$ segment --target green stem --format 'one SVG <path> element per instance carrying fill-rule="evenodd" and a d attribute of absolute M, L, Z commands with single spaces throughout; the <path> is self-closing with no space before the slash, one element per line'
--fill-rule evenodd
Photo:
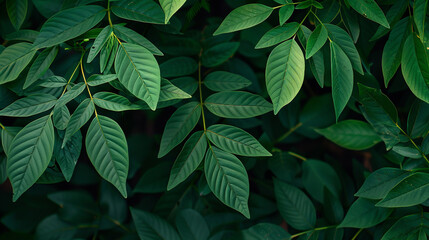
<path fill-rule="evenodd" d="M 205 133 L 207 129 L 206 130 L 206 125 L 204 112 L 202 90 L 202 81 L 201 70 L 202 64 L 201 62 L 202 48 L 199 54 L 198 69 L 198 81 L 199 93 L 200 103 L 202 118 L 204 133 Z"/>
<path fill-rule="evenodd" d="M 80 65 L 82 76 L 84 80 L 84 82 L 86 86 L 89 96 L 91 100 L 94 105 L 94 110 L 96 118 L 98 119 L 98 114 L 95 108 L 95 105 L 93 97 L 90 91 L 88 83 L 87 83 L 84 71 L 82 62 L 82 58 L 81 57 Z"/>
<path fill-rule="evenodd" d="M 328 229 L 337 227 L 337 225 L 333 225 L 329 226 L 321 227 L 306 231 L 292 235 L 290 238 L 291 239 L 301 236 L 314 231 L 319 231 Z"/>
<path fill-rule="evenodd" d="M 111 20 L 110 5 L 110 0 L 108 0 L 107 10 L 108 12 L 108 21 L 110 26 L 113 27 L 112 21 Z"/>
<path fill-rule="evenodd" d="M 323 22 L 319 19 L 315 12 L 311 10 L 312 15 L 316 18 L 321 25 L 326 28 L 326 27 Z M 332 42 L 332 41 L 329 36 L 327 37 L 330 42 Z"/>
<path fill-rule="evenodd" d="M 290 151 L 286 153 L 288 153 L 288 154 L 304 161 L 305 161 L 308 159 L 296 153 Z"/>
<path fill-rule="evenodd" d="M 360 230 L 355 234 L 351 240 L 355 240 L 358 236 L 364 229 L 365 228 L 360 228 L 362 229 L 358 229 Z"/>
<path fill-rule="evenodd" d="M 0 128 L 4 130 L 5 128 L 0 122 Z"/>
<path fill-rule="evenodd" d="M 284 134 L 276 140 L 276 144 L 277 143 L 282 141 L 295 131 L 304 124 L 301 122 L 297 124 Z"/>
<path fill-rule="evenodd" d="M 276 6 L 272 8 L 273 10 L 276 9 L 280 8 L 286 5 L 287 4 L 283 4 L 283 5 Z"/>
<path fill-rule="evenodd" d="M 419 152 L 428 164 L 429 164 L 429 160 L 428 159 L 424 153 L 417 145 L 409 135 L 398 125 L 399 124 L 395 122 L 396 127 L 407 137 L 414 146 Z"/>

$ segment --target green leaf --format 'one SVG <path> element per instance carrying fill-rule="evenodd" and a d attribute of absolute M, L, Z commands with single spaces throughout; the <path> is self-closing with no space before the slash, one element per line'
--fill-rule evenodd
<path fill-rule="evenodd" d="M 429 228 L 429 215 L 426 211 L 421 213 L 419 213 L 402 217 L 394 224 L 390 228 L 383 236 L 380 240 L 391 240 L 414 239 L 423 240 L 427 239 L 425 232 L 427 232 L 427 228 Z M 423 237 L 417 236 L 423 232 Z M 415 234 L 419 234 L 416 236 Z"/>
<path fill-rule="evenodd" d="M 366 120 L 371 124 L 373 128 L 379 135 L 381 139 L 385 142 L 387 150 L 391 149 L 393 146 L 399 142 L 399 133 L 400 131 L 396 124 L 397 124 L 398 120 L 398 114 L 396 108 L 387 96 L 385 95 L 379 90 L 373 88 L 367 87 L 361 84 L 358 84 L 359 88 L 359 97 L 362 104 L 360 109 Z"/>
<path fill-rule="evenodd" d="M 404 45 L 408 35 L 410 31 L 410 22 L 408 17 L 398 22 L 393 28 L 385 45 L 383 50 L 382 59 L 382 68 L 385 85 L 387 88 L 388 84 L 395 74 L 400 64 Z"/>
<path fill-rule="evenodd" d="M 23 43 L 18 43 L 10 46 L 1 52 L 0 57 L 0 85 L 15 80 L 19 75 L 22 72 L 32 59 L 36 52 L 36 50 L 32 49 L 32 45 L 30 43 L 26 43 L 22 42 Z"/>
<path fill-rule="evenodd" d="M 99 6 L 91 5 L 81 6 L 61 11 L 48 19 L 43 25 L 37 38 L 34 43 L 34 48 L 40 49 L 41 48 L 50 47 L 74 38 L 88 31 L 100 22 L 104 17 L 106 13 L 105 9 Z"/>
<path fill-rule="evenodd" d="M 231 154 L 223 151 L 215 147 L 210 147 L 206 154 L 204 168 L 206 179 L 209 186 L 212 191 L 217 198 L 226 205 L 242 213 L 246 218 L 250 218 L 250 214 L 248 205 L 249 191 L 249 182 L 247 173 L 242 163 L 238 158 Z"/>
<path fill-rule="evenodd" d="M 48 166 L 53 153 L 54 143 L 54 130 L 51 115 L 40 118 L 30 123 L 19 132 L 13 140 L 10 146 L 10 150 L 8 155 L 7 168 L 8 176 L 11 182 L 13 190 L 13 200 L 14 202 L 28 189 L 32 186 L 43 173 Z"/>
<path fill-rule="evenodd" d="M 331 74 L 332 94 L 336 118 L 337 122 L 341 113 L 344 109 L 351 96 L 353 89 L 353 73 L 352 66 L 347 56 L 339 46 L 334 42 L 330 42 L 331 56 Z"/>
<path fill-rule="evenodd" d="M 224 71 L 214 71 L 216 72 L 212 72 L 206 76 L 203 82 L 206 87 L 213 91 L 229 91 L 241 89 L 247 87 L 251 85 L 251 82 L 247 79 L 241 75 L 228 72 Z"/>
<path fill-rule="evenodd" d="M 95 74 L 91 76 L 87 79 L 88 86 L 97 86 L 101 85 L 105 83 L 108 83 L 112 81 L 117 79 L 117 76 L 114 74 L 107 74 L 105 75 Z"/>
<path fill-rule="evenodd" d="M 101 50 L 100 55 L 100 63 L 99 61 L 100 67 L 100 72 L 104 74 L 106 74 L 110 73 L 110 70 L 116 58 L 118 50 L 119 42 L 114 36 L 115 35 L 111 35 L 108 39 L 105 45 Z"/>
<path fill-rule="evenodd" d="M 235 118 L 239 119 L 244 118 L 249 118 L 261 115 L 266 113 L 272 111 L 272 105 L 259 95 L 252 94 L 247 92 L 235 91 L 226 91 L 217 93 L 211 95 L 205 100 L 204 105 L 209 111 L 218 116 L 226 118 Z"/>
<path fill-rule="evenodd" d="M 52 240 L 56 239 L 69 240 L 73 239 L 73 237 L 77 232 L 77 228 L 72 225 L 61 220 L 57 214 L 55 214 L 47 217 L 42 221 L 38 224 L 35 235 L 35 240 Z"/>
<path fill-rule="evenodd" d="M 355 0 L 353 1 L 349 1 L 351 7 L 359 13 L 365 17 L 373 21 L 378 23 L 383 26 L 387 28 L 390 28 L 390 26 L 386 18 L 386 17 L 381 9 L 374 0 Z"/>
<path fill-rule="evenodd" d="M 414 139 L 415 138 L 422 137 L 426 136 L 427 133 L 429 133 L 429 104 L 421 101 L 417 100 L 412 106 L 409 112 L 408 118 L 407 121 L 407 132 L 409 133 L 410 137 Z"/>
<path fill-rule="evenodd" d="M 203 51 L 201 59 L 202 65 L 209 68 L 218 66 L 220 65 L 232 57 L 238 49 L 240 44 L 239 42 L 228 42 L 224 43 L 221 43 L 207 49 L 207 50 Z"/>
<path fill-rule="evenodd" d="M 121 112 L 121 111 L 134 110 L 138 110 L 140 107 L 137 105 L 133 104 L 126 98 L 120 95 L 114 93 L 108 92 L 99 92 L 95 94 L 94 94 L 93 98 L 96 105 L 102 108 L 112 111 Z"/>
<path fill-rule="evenodd" d="M 171 167 L 171 162 L 162 162 L 155 166 L 144 172 L 144 173 L 139 180 L 135 187 L 133 191 L 135 193 L 162 193 L 166 190 L 168 181 L 169 174 L 169 170 Z"/>
<path fill-rule="evenodd" d="M 137 232 L 141 240 L 149 239 L 158 240 L 180 240 L 179 236 L 175 229 L 165 220 L 151 213 L 135 209 L 136 208 L 130 208 L 132 218 L 136 227 Z"/>
<path fill-rule="evenodd" d="M 25 82 L 23 88 L 24 89 L 28 88 L 30 86 L 45 74 L 54 60 L 58 52 L 58 48 L 56 47 L 52 47 L 54 48 L 48 48 L 43 51 L 42 52 L 36 59 L 31 66 L 29 71 Z"/>
<path fill-rule="evenodd" d="M 201 131 L 196 132 L 187 140 L 172 167 L 167 188 L 168 191 L 172 189 L 182 182 L 187 178 L 195 171 L 202 161 L 206 152 L 207 146 L 207 140 L 206 135 Z"/>
<path fill-rule="evenodd" d="M 328 33 L 324 25 L 320 24 L 315 29 L 311 34 L 308 39 L 306 47 L 306 59 L 308 59 L 311 57 L 322 48 L 326 41 L 328 37 Z"/>
<path fill-rule="evenodd" d="M 306 230 L 314 228 L 316 221 L 316 212 L 315 208 L 313 204 L 307 196 L 299 189 L 294 186 L 288 184 L 274 178 L 274 190 L 278 208 L 281 215 L 286 221 L 290 226 L 298 230 Z"/>
<path fill-rule="evenodd" d="M 186 1 L 187 0 L 160 0 L 160 4 L 165 14 L 165 24 L 167 24 L 172 16 L 181 8 Z"/>
<path fill-rule="evenodd" d="M 426 48 L 415 34 L 410 34 L 404 44 L 408 47 L 403 48 L 401 63 L 401 68 L 403 76 L 408 86 L 415 96 L 424 101 L 429 103 L 429 56 L 428 51 Z"/>
<path fill-rule="evenodd" d="M 54 151 L 53 156 L 58 164 L 67 182 L 69 182 L 72 176 L 77 162 L 80 156 L 82 147 L 82 135 L 80 131 L 77 131 L 70 139 L 62 149 L 61 146 L 63 142 L 63 138 L 61 138 L 58 134 L 55 139 Z"/>
<path fill-rule="evenodd" d="M 182 238 L 182 239 L 193 240 L 204 240 L 208 239 L 210 235 L 210 231 L 208 226 L 205 220 L 201 214 L 195 210 L 191 209 L 184 209 L 179 212 L 176 217 L 175 220 L 176 225 Z"/>
<path fill-rule="evenodd" d="M 224 151 L 239 155 L 246 156 L 251 156 L 255 157 L 260 156 L 272 156 L 254 137 L 245 131 L 237 127 L 221 124 L 217 124 L 209 127 L 206 133 L 209 140 L 218 147 Z"/>
<path fill-rule="evenodd" d="M 381 141 L 380 137 L 376 133 L 372 127 L 367 123 L 362 121 L 356 120 L 345 120 L 329 127 L 324 129 L 316 129 L 315 131 L 322 135 L 333 142 L 345 148 L 352 150 L 364 150 L 369 148 Z"/>
<path fill-rule="evenodd" d="M 145 23 L 164 24 L 164 13 L 160 6 L 152 0 L 136 0 L 131 2 L 127 0 L 119 0 L 121 1 L 114 2 L 111 7 L 112 12 L 119 17 L 125 19 L 137 21 Z"/>
<path fill-rule="evenodd" d="M 166 101 L 176 99 L 183 99 L 189 98 L 193 97 L 181 89 L 177 87 L 169 81 L 166 79 L 162 78 L 161 81 L 161 90 L 159 99 L 160 103 L 162 101 Z"/>
<path fill-rule="evenodd" d="M 177 57 L 168 60 L 160 64 L 160 68 L 162 77 L 168 78 L 173 77 L 177 77 L 190 75 L 196 72 L 198 68 L 198 63 L 193 59 L 189 57 Z"/>
<path fill-rule="evenodd" d="M 386 13 L 386 19 L 388 20 L 389 24 L 389 25 L 394 27 L 397 23 L 403 16 L 409 5 L 409 2 L 406 0 L 399 0 L 394 2 L 394 3 L 389 9 Z M 370 41 L 375 41 L 389 33 L 389 29 L 382 26 L 379 26 L 374 34 L 369 40 Z M 409 17 L 405 17 L 404 19 L 409 19 Z"/>
<path fill-rule="evenodd" d="M 404 143 L 400 143 L 394 146 L 393 145 L 392 151 L 402 156 L 414 159 L 420 159 L 422 156 L 418 150 L 410 143 L 402 144 Z"/>
<path fill-rule="evenodd" d="M 272 8 L 261 4 L 253 3 L 255 4 L 247 4 L 239 7 L 230 12 L 227 16 L 223 21 L 219 27 L 214 33 L 214 35 L 217 35 L 225 33 L 233 32 L 249 28 L 254 26 L 266 20 L 271 14 L 273 10 Z"/>
<path fill-rule="evenodd" d="M 362 186 L 359 190 L 354 196 L 361 197 L 371 199 L 383 199 L 387 195 L 389 191 L 405 178 L 411 175 L 411 173 L 407 171 L 394 168 L 381 168 L 369 175 Z"/>
<path fill-rule="evenodd" d="M 104 116 L 99 115 L 94 118 L 88 129 L 85 143 L 88 156 L 98 173 L 106 180 L 114 185 L 125 198 L 127 197 L 126 182 L 129 164 L 128 149 L 126 138 L 120 126 L 113 120 Z"/>
<path fill-rule="evenodd" d="M 414 1 L 413 12 L 413 18 L 418 31 L 420 36 L 421 36 L 421 39 L 424 39 L 425 31 L 425 21 L 427 20 L 428 2 L 429 1 L 423 0 L 416 0 Z"/>
<path fill-rule="evenodd" d="M 108 40 L 111 36 L 113 31 L 111 26 L 106 26 L 99 34 L 95 40 L 89 51 L 87 59 L 87 63 L 91 63 L 93 60 L 99 53 L 103 47 L 104 47 Z"/>
<path fill-rule="evenodd" d="M 294 11 L 294 6 L 291 4 L 283 6 L 279 10 L 279 21 L 280 25 L 283 25 L 292 15 Z"/>
<path fill-rule="evenodd" d="M 48 110 L 55 106 L 57 99 L 53 96 L 49 94 L 35 94 L 17 100 L 11 104 L 0 111 L 0 116 L 17 117 L 27 117 L 39 114 Z"/>
<path fill-rule="evenodd" d="M 255 49 L 265 48 L 268 47 L 273 46 L 290 38 L 296 33 L 299 28 L 299 24 L 295 22 L 291 22 L 274 28 L 265 33 L 258 42 L 255 47 Z"/>
<path fill-rule="evenodd" d="M 319 86 L 323 88 L 325 82 L 324 77 L 325 79 L 325 70 L 324 51 L 317 51 L 313 56 L 309 58 L 309 60 L 310 68 L 319 85 Z M 300 29 L 298 32 L 298 37 L 302 45 L 307 45 L 308 38 L 309 38 L 312 32 L 306 27 L 302 25 L 301 25 Z"/>
<path fill-rule="evenodd" d="M 364 73 L 362 67 L 361 60 L 360 56 L 352 39 L 348 34 L 348 33 L 341 28 L 335 25 L 329 24 L 325 24 L 326 29 L 328 30 L 328 34 L 331 40 L 337 44 L 343 51 L 346 54 L 350 61 L 352 65 L 353 69 L 354 69 L 359 73 L 363 75 Z"/>
<path fill-rule="evenodd" d="M 7 0 L 6 3 L 7 13 L 12 24 L 16 30 L 20 29 L 26 17 L 28 6 L 28 0 Z"/>
<path fill-rule="evenodd" d="M 407 207 L 417 205 L 422 203 L 428 199 L 429 183 L 429 174 L 425 173 L 417 172 L 417 173 L 409 175 L 400 182 L 392 189 L 389 192 L 381 201 L 377 203 L 377 206 L 384 207 Z"/>
<path fill-rule="evenodd" d="M 75 133 L 81 129 L 81 127 L 85 125 L 92 116 L 94 112 L 95 108 L 93 101 L 91 99 L 87 98 L 79 104 L 75 111 L 71 116 L 67 126 L 64 139 L 61 148 L 64 148 L 67 143 Z"/>
<path fill-rule="evenodd" d="M 60 97 L 56 103 L 55 109 L 61 107 L 65 105 L 80 95 L 85 89 L 85 84 L 81 82 L 68 89 L 68 91 L 61 97 Z"/>
<path fill-rule="evenodd" d="M 393 209 L 389 209 L 375 206 L 375 202 L 374 201 L 362 198 L 358 198 L 352 205 L 348 211 L 344 219 L 338 227 L 341 228 L 347 227 L 356 228 L 369 228 L 374 226 L 382 222 L 387 219 L 387 218 L 391 213 Z"/>
<path fill-rule="evenodd" d="M 303 174 L 302 178 L 303 184 L 308 193 L 315 199 L 321 203 L 322 203 L 325 197 L 325 193 L 324 190 L 327 189 L 335 197 L 339 198 L 341 187 L 340 180 L 337 174 L 333 168 L 328 164 L 324 162 L 317 160 L 307 159 L 309 160 L 304 161 L 302 167 Z"/>
<path fill-rule="evenodd" d="M 164 132 L 162 136 L 158 158 L 160 158 L 164 156 L 185 139 L 188 134 L 192 131 L 198 122 L 200 118 L 201 114 L 201 105 L 197 102 L 191 102 L 182 106 L 175 111 L 167 122 L 165 126 Z"/>
<path fill-rule="evenodd" d="M 286 239 L 290 239 L 291 235 L 287 232 L 280 226 L 275 224 L 269 223 L 259 223 L 245 230 L 241 231 L 241 233 L 240 233 L 242 237 L 241 239 L 248 240 L 271 240 Z"/>
<path fill-rule="evenodd" d="M 302 52 L 296 41 L 292 39 L 281 44 L 274 48 L 268 58 L 265 75 L 266 79 L 266 84 L 268 92 L 272 100 L 274 108 L 274 114 L 278 113 L 280 109 L 292 101 L 298 93 L 304 81 L 305 63 L 304 57 Z"/>
<path fill-rule="evenodd" d="M 152 43 L 147 39 L 138 33 L 133 30 L 120 25 L 113 25 L 113 30 L 115 34 L 118 38 L 122 39 L 127 42 L 140 45 L 150 51 L 153 55 L 163 56 L 163 53 Z"/>
<path fill-rule="evenodd" d="M 4 152 L 6 155 L 7 156 L 8 156 L 10 148 L 10 146 L 13 140 L 18 133 L 22 128 L 18 127 L 7 127 L 1 131 L 1 141 Z"/>
<path fill-rule="evenodd" d="M 38 86 L 48 88 L 55 88 L 62 87 L 67 85 L 67 80 L 60 76 L 53 76 L 43 79 L 38 84 Z"/>
<path fill-rule="evenodd" d="M 154 56 L 146 49 L 138 45 L 127 43 L 121 43 L 115 61 L 115 71 L 120 82 L 133 94 L 140 99 L 146 102 L 152 110 L 155 110 L 158 102 L 160 91 L 160 81 L 161 83 L 160 70 L 158 64 Z"/>

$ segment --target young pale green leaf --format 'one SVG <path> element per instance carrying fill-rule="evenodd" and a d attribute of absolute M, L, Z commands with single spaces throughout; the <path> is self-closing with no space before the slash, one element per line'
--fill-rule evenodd
<path fill-rule="evenodd" d="M 271 14 L 273 10 L 271 7 L 266 6 L 262 4 L 252 3 L 254 4 L 247 4 L 239 7 L 235 9 L 230 13 L 228 14 L 219 27 L 214 33 L 214 35 L 217 35 L 225 33 L 233 32 L 249 28 L 254 26 L 266 20 Z"/>
<path fill-rule="evenodd" d="M 401 68 L 403 76 L 408 86 L 415 96 L 429 104 L 429 54 L 427 49 L 420 40 L 415 34 L 410 34 L 405 42 L 405 47 L 403 49 L 401 63 Z"/>
<path fill-rule="evenodd" d="M 129 43 L 137 44 L 142 46 L 149 50 L 152 54 L 160 56 L 163 56 L 163 53 L 152 43 L 147 39 L 138 33 L 131 29 L 125 27 L 121 25 L 113 25 L 113 30 L 116 36 L 121 39 Z"/>
<path fill-rule="evenodd" d="M 95 94 L 94 94 L 93 98 L 96 105 L 102 108 L 112 111 L 120 112 L 122 111 L 133 110 L 137 110 L 141 108 L 138 105 L 132 104 L 127 98 L 117 94 L 109 92 L 99 92 Z"/>
<path fill-rule="evenodd" d="M 413 12 L 413 18 L 418 31 L 420 36 L 421 36 L 421 39 L 424 39 L 425 32 L 425 28 L 427 28 L 427 26 L 425 26 L 425 22 L 427 21 L 427 17 L 428 5 L 429 5 L 427 0 L 416 0 L 414 1 Z"/>
<path fill-rule="evenodd" d="M 400 141 L 399 138 L 399 133 L 400 131 L 397 125 L 398 121 L 398 113 L 394 105 L 386 95 L 385 95 L 379 90 L 373 88 L 367 87 L 361 84 L 358 84 L 359 90 L 359 97 L 362 104 L 360 109 L 366 120 L 371 124 L 373 128 L 385 143 L 388 150 L 392 148 L 396 144 Z"/>
<path fill-rule="evenodd" d="M 415 138 L 422 137 L 426 136 L 427 133 L 429 133 L 429 104 L 426 103 L 421 101 L 417 100 L 412 106 L 409 113 L 407 121 L 407 131 L 411 138 Z"/>
<path fill-rule="evenodd" d="M 140 239 L 167 240 L 180 240 L 180 236 L 172 226 L 165 220 L 151 213 L 140 210 L 134 208 L 130 208 L 131 215 L 133 220 L 136 227 L 137 232 L 140 238 Z"/>
<path fill-rule="evenodd" d="M 227 91 L 216 93 L 211 95 L 205 100 L 204 105 L 209 111 L 218 116 L 226 118 L 249 118 L 261 115 L 266 113 L 272 111 L 272 105 L 259 95 L 252 94 L 247 92 L 237 91 Z"/>
<path fill-rule="evenodd" d="M 10 149 L 10 146 L 13 140 L 18 133 L 22 128 L 20 127 L 7 127 L 4 129 L 2 129 L 1 134 L 1 142 L 3 149 L 3 150 L 7 157 Z"/>
<path fill-rule="evenodd" d="M 299 24 L 296 22 L 293 22 L 278 26 L 270 30 L 263 35 L 256 45 L 255 48 L 256 49 L 264 48 L 273 46 L 290 38 L 296 33 L 299 28 Z"/>
<path fill-rule="evenodd" d="M 120 126 L 113 120 L 104 116 L 99 115 L 93 119 L 93 120 L 87 131 L 85 144 L 87 153 L 90 160 L 101 177 L 114 185 L 125 198 L 127 197 L 126 181 L 128 173 L 129 164 L 128 149 L 126 138 Z"/>
<path fill-rule="evenodd" d="M 198 68 L 198 64 L 193 58 L 187 57 L 177 57 L 168 60 L 160 64 L 160 69 L 162 77 L 168 78 L 173 77 L 177 77 L 190 75 L 196 72 Z"/>
<path fill-rule="evenodd" d="M 359 13 L 365 17 L 373 21 L 378 23 L 383 26 L 387 28 L 391 28 L 383 12 L 376 2 L 373 0 L 355 0 L 353 1 L 349 1 L 350 6 Z"/>
<path fill-rule="evenodd" d="M 290 239 L 291 235 L 287 232 L 280 226 L 275 224 L 269 223 L 259 223 L 245 230 L 241 231 L 240 235 L 244 237 L 241 239 L 250 240 L 269 240 L 286 239 Z"/>
<path fill-rule="evenodd" d="M 108 83 L 112 81 L 117 79 L 117 76 L 114 74 L 107 74 L 105 75 L 95 74 L 91 76 L 87 79 L 88 86 L 97 86 L 101 85 L 105 83 Z"/>
<path fill-rule="evenodd" d="M 115 61 L 115 71 L 120 82 L 133 94 L 140 99 L 146 102 L 152 110 L 155 110 L 158 102 L 160 91 L 160 81 L 161 83 L 160 70 L 158 64 L 155 58 L 147 49 L 135 44 L 125 43 L 121 43 Z"/>
<path fill-rule="evenodd" d="M 280 25 L 283 25 L 292 15 L 294 11 L 294 5 L 290 4 L 284 6 L 279 9 L 279 21 Z"/>
<path fill-rule="evenodd" d="M 278 113 L 280 109 L 292 101 L 300 90 L 304 80 L 305 64 L 305 60 L 302 52 L 296 41 L 292 39 L 285 42 L 277 46 L 271 53 L 268 58 L 265 75 L 267 90 L 272 100 L 274 108 L 274 114 Z"/>
<path fill-rule="evenodd" d="M 81 153 L 82 145 L 82 133 L 78 130 L 70 139 L 64 147 L 65 148 L 61 148 L 62 142 L 63 144 L 63 139 L 57 134 L 55 140 L 53 156 L 58 164 L 67 182 L 69 182 L 73 174 L 76 164 Z"/>
<path fill-rule="evenodd" d="M 353 73 L 352 66 L 347 56 L 344 52 L 335 42 L 330 42 L 331 56 L 331 76 L 332 94 L 336 118 L 337 122 L 341 113 L 344 109 L 351 96 L 353 89 Z"/>
<path fill-rule="evenodd" d="M 299 189 L 291 185 L 276 179 L 274 179 L 274 190 L 278 208 L 281 215 L 286 222 L 292 227 L 298 230 L 306 230 L 314 228 L 316 221 L 316 211 L 314 206 L 310 199 Z"/>
<path fill-rule="evenodd" d="M 311 196 L 318 201 L 322 203 L 325 197 L 325 188 L 335 197 L 339 198 L 341 188 L 341 184 L 340 179 L 334 169 L 328 164 L 324 162 L 317 160 L 308 159 L 307 161 L 303 162 L 302 168 L 303 174 L 302 179 L 304 187 Z"/>
<path fill-rule="evenodd" d="M 6 3 L 6 7 L 8 16 L 10 21 L 16 30 L 20 29 L 26 17 L 27 12 L 28 8 L 28 0 L 7 0 Z"/>
<path fill-rule="evenodd" d="M 0 116 L 17 117 L 27 117 L 39 114 L 48 110 L 55 106 L 57 99 L 53 96 L 49 94 L 35 94 L 17 100 L 11 104 L 0 111 Z"/>
<path fill-rule="evenodd" d="M 23 42 L 22 43 L 18 43 L 10 46 L 6 48 L 1 52 L 0 57 L 0 85 L 15 80 L 19 75 L 22 72 L 32 59 L 36 52 L 36 50 L 32 48 L 32 44 Z"/>
<path fill-rule="evenodd" d="M 112 2 L 111 10 L 118 17 L 130 20 L 137 21 L 145 23 L 164 24 L 164 13 L 160 6 L 152 0 L 136 0 L 131 2 L 127 0 L 121 0 L 116 2 Z"/>
<path fill-rule="evenodd" d="M 242 213 L 245 217 L 250 218 L 250 214 L 248 205 L 249 191 L 249 182 L 246 170 L 241 161 L 233 155 L 211 146 L 208 150 L 205 158 L 204 169 L 207 182 L 214 195 L 222 202 L 226 205 Z"/>
<path fill-rule="evenodd" d="M 200 118 L 201 114 L 201 105 L 197 102 L 191 102 L 182 106 L 175 111 L 167 122 L 161 140 L 160 148 L 158 156 L 160 158 L 164 156 L 180 143 L 181 143 L 197 124 Z"/>
<path fill-rule="evenodd" d="M 54 60 L 58 52 L 58 48 L 56 47 L 51 47 L 53 48 L 48 48 L 43 51 L 42 52 L 36 59 L 31 66 L 29 71 L 25 82 L 23 88 L 24 89 L 28 88 L 30 86 L 45 74 Z"/>
<path fill-rule="evenodd" d="M 52 77 L 45 78 L 41 80 L 39 84 L 38 82 L 38 86 L 48 88 L 54 88 L 63 87 L 67 85 L 67 80 L 64 78 L 60 76 L 50 76 Z"/>
<path fill-rule="evenodd" d="M 218 147 L 223 150 L 235 154 L 245 156 L 251 156 L 255 157 L 260 156 L 272 156 L 254 137 L 245 131 L 237 127 L 221 124 L 217 124 L 209 127 L 207 130 L 206 134 L 209 140 Z"/>
<path fill-rule="evenodd" d="M 349 227 L 354 228 L 369 228 L 374 226 L 386 220 L 393 210 L 391 209 L 379 207 L 375 206 L 375 202 L 373 200 L 369 200 L 364 198 L 358 198 L 352 205 L 348 211 L 344 219 L 338 227 L 341 228 Z"/>
<path fill-rule="evenodd" d="M 193 240 L 207 240 L 210 235 L 210 231 L 208 226 L 205 220 L 201 214 L 197 211 L 192 209 L 184 209 L 179 212 L 176 216 L 175 221 L 176 225 L 182 239 Z"/>
<path fill-rule="evenodd" d="M 398 22 L 393 28 L 385 45 L 383 50 L 382 59 L 382 69 L 384 80 L 385 86 L 387 87 L 390 80 L 392 79 L 400 65 L 401 61 L 402 54 L 405 42 L 410 31 L 410 22 L 408 17 Z"/>
<path fill-rule="evenodd" d="M 65 105 L 77 97 L 83 92 L 85 88 L 85 84 L 81 82 L 68 89 L 68 91 L 61 97 L 60 97 L 56 103 L 55 108 L 57 108 L 61 107 Z"/>
<path fill-rule="evenodd" d="M 224 43 L 221 43 L 209 48 L 202 53 L 201 61 L 203 66 L 211 68 L 211 67 L 215 67 L 220 65 L 232 57 L 238 49 L 240 44 L 239 42 L 228 42 Z"/>
<path fill-rule="evenodd" d="M 393 188 L 389 192 L 381 201 L 377 203 L 377 206 L 393 208 L 394 207 L 407 207 L 417 205 L 422 203 L 428 199 L 429 183 L 429 174 L 425 173 L 417 172 L 406 177 Z"/>
<path fill-rule="evenodd" d="M 328 33 L 324 25 L 320 24 L 315 29 L 308 38 L 306 48 L 306 59 L 308 59 L 311 57 L 322 48 L 326 41 L 328 37 Z"/>
<path fill-rule="evenodd" d="M 172 167 L 167 188 L 168 191 L 172 189 L 182 182 L 192 174 L 200 164 L 202 161 L 206 152 L 207 146 L 207 140 L 206 135 L 201 131 L 196 132 L 187 140 Z"/>
<path fill-rule="evenodd" d="M 85 125 L 92 116 L 94 112 L 95 108 L 93 101 L 91 99 L 87 98 L 79 104 L 75 111 L 71 116 L 67 126 L 64 139 L 61 148 L 65 147 L 67 143 L 75 133 L 81 129 L 81 127 Z"/>
<path fill-rule="evenodd" d="M 30 123 L 21 130 L 16 136 L 11 143 L 9 150 L 7 165 L 7 172 L 13 188 L 13 200 L 14 202 L 28 189 L 32 186 L 43 173 L 48 166 L 53 153 L 54 143 L 54 130 L 51 115 L 40 118 Z"/>
<path fill-rule="evenodd" d="M 388 231 L 384 234 L 381 240 L 396 240 L 409 239 L 426 240 L 427 238 L 425 233 L 429 227 L 429 215 L 427 212 L 420 213 L 405 216 L 399 219 L 396 223 L 392 225 Z"/>
<path fill-rule="evenodd" d="M 34 48 L 40 49 L 41 48 L 50 47 L 74 38 L 88 31 L 100 22 L 104 17 L 106 13 L 105 9 L 99 6 L 93 5 L 88 5 L 84 6 L 80 6 L 64 10 L 59 12 L 47 20 L 43 25 L 37 38 L 34 43 Z"/>
<path fill-rule="evenodd" d="M 113 31 L 111 26 L 106 26 L 99 34 L 95 40 L 89 51 L 87 59 L 87 63 L 91 63 L 96 56 L 98 55 L 101 50 L 105 45 L 110 37 L 111 37 Z"/>
<path fill-rule="evenodd" d="M 350 61 L 352 65 L 354 70 L 363 75 L 364 74 L 359 53 L 357 50 L 355 45 L 352 39 L 345 30 L 335 25 L 331 24 L 326 24 L 324 25 L 328 31 L 328 35 L 332 41 L 336 43 L 343 51 L 346 54 Z"/>
<path fill-rule="evenodd" d="M 172 16 L 181 8 L 186 1 L 187 0 L 160 0 L 160 4 L 165 14 L 165 24 L 167 24 Z"/>
<path fill-rule="evenodd" d="M 166 101 L 176 99 L 183 99 L 189 98 L 193 97 L 181 89 L 177 87 L 169 81 L 166 79 L 162 78 L 161 81 L 161 90 L 159 99 L 160 103 L 162 101 Z"/>
<path fill-rule="evenodd" d="M 251 85 L 251 82 L 247 79 L 241 75 L 228 72 L 224 71 L 216 71 L 211 73 L 206 76 L 203 82 L 206 87 L 213 91 L 227 91 L 238 90 L 247 87 Z"/>
<path fill-rule="evenodd" d="M 356 120 L 345 120 L 329 127 L 324 129 L 316 129 L 315 131 L 322 135 L 333 142 L 345 148 L 353 150 L 364 150 L 370 148 L 382 140 L 380 138 L 371 126 L 367 123 L 362 121 Z"/>
<path fill-rule="evenodd" d="M 387 195 L 389 191 L 405 178 L 411 175 L 411 173 L 407 171 L 394 168 L 381 168 L 369 175 L 362 186 L 359 190 L 354 196 L 371 199 L 383 199 Z"/>

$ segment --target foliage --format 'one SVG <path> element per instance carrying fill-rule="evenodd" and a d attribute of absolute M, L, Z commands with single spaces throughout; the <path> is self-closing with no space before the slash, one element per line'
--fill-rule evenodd
<path fill-rule="evenodd" d="M 158 0 L 81 0 L 0 0 L 0 129 L 1 140 L 0 153 L 0 239 L 235 239 L 382 239 L 426 239 L 429 234 L 429 159 L 429 24 L 427 0 L 264 0 L 260 1 Z"/>

